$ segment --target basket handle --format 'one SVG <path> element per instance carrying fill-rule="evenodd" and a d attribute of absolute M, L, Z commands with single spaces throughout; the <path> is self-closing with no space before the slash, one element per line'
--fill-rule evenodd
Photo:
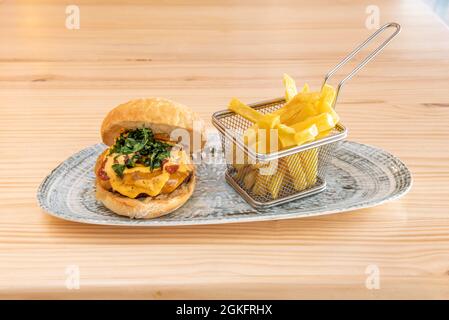
<path fill-rule="evenodd" d="M 329 79 L 343 66 L 347 63 L 368 44 L 380 34 L 384 31 L 389 28 L 395 28 L 395 32 L 391 35 L 379 46 L 373 51 L 361 62 L 343 79 L 339 83 L 337 87 L 336 94 L 332 105 L 334 109 L 341 89 L 346 81 L 350 80 L 353 76 L 379 53 L 400 31 L 402 27 L 397 23 L 391 22 L 386 24 L 381 27 L 374 33 L 362 43 L 357 47 L 340 62 L 331 70 L 325 75 L 324 81 L 321 88 L 323 88 Z"/>

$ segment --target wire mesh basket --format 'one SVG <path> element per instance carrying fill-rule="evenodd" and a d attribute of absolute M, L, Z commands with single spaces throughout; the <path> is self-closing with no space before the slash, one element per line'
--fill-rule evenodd
<path fill-rule="evenodd" d="M 325 136 L 308 143 L 288 149 L 266 153 L 258 152 L 244 143 L 243 133 L 254 124 L 234 112 L 228 110 L 224 110 L 213 113 L 212 122 L 220 133 L 223 150 L 227 165 L 225 176 L 227 181 L 250 205 L 256 208 L 264 208 L 285 203 L 292 200 L 318 193 L 326 188 L 326 173 L 333 155 L 338 145 L 347 135 L 347 129 L 339 122 L 334 129 Z M 355 49 L 326 75 L 323 83 L 323 87 L 334 73 L 349 61 L 363 48 L 383 31 L 391 26 L 397 30 L 352 70 L 338 85 L 332 107 L 335 107 L 339 92 L 344 83 L 355 75 L 358 71 L 378 54 L 400 31 L 400 26 L 396 23 L 390 23 L 383 26 Z M 270 113 L 282 107 L 286 102 L 284 97 L 249 105 L 263 114 Z"/>
<path fill-rule="evenodd" d="M 301 146 L 270 153 L 258 153 L 246 146 L 242 138 L 243 132 L 253 124 L 239 115 L 227 110 L 218 112 L 213 115 L 213 122 L 221 134 L 222 147 L 227 164 L 226 180 L 244 197 L 246 201 L 254 207 L 267 207 L 279 204 L 324 190 L 325 186 L 325 172 L 331 156 L 339 141 L 343 140 L 347 134 L 346 128 L 340 124 L 326 137 Z M 250 106 L 265 114 L 280 108 L 284 105 L 285 100 L 281 98 L 250 105 Z"/>

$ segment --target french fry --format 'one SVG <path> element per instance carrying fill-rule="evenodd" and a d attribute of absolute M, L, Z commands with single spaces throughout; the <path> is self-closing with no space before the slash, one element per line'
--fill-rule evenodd
<path fill-rule="evenodd" d="M 247 166 L 247 164 L 243 164 L 233 163 L 233 167 L 237 170 L 239 170 Z"/>
<path fill-rule="evenodd" d="M 249 165 L 244 165 L 238 166 L 234 165 L 234 166 L 236 169 L 235 179 L 238 181 L 241 181 L 251 169 L 251 166 Z"/>
<path fill-rule="evenodd" d="M 267 153 L 270 149 L 270 129 L 275 128 L 280 122 L 280 118 L 278 115 L 268 114 L 264 115 L 241 102 L 234 97 L 229 104 L 229 109 L 240 115 L 250 121 L 255 123 L 243 133 L 243 141 L 248 146 L 259 152 Z"/>
<path fill-rule="evenodd" d="M 251 168 L 251 170 L 244 176 L 243 181 L 244 185 L 247 190 L 251 190 L 255 182 L 256 176 L 258 171 L 253 168 Z"/>
<path fill-rule="evenodd" d="M 237 146 L 233 141 L 231 145 L 228 149 L 227 147 L 226 150 L 225 156 L 227 161 L 232 163 L 233 165 L 236 169 L 240 169 L 242 167 L 251 163 L 249 156 L 245 153 L 239 148 Z"/>
<path fill-rule="evenodd" d="M 252 108 L 248 106 L 236 98 L 232 98 L 229 104 L 228 108 L 232 111 L 238 114 L 244 118 L 250 121 L 255 123 L 261 120 L 263 116 L 263 114 Z"/>
<path fill-rule="evenodd" d="M 320 97 L 319 93 L 315 92 L 300 92 L 290 100 L 281 108 L 273 112 L 272 114 L 280 115 L 280 119 L 281 123 L 284 123 L 301 111 L 306 105 L 311 104 L 318 102 Z"/>
<path fill-rule="evenodd" d="M 279 147 L 289 146 L 294 145 L 294 134 L 297 132 L 292 128 L 280 123 L 274 124 L 274 128 L 259 128 L 260 121 L 256 125 L 249 128 L 245 131 L 244 136 L 244 140 L 246 144 L 261 153 L 274 152 L 279 151 Z M 275 135 L 272 136 L 270 129 L 277 129 L 277 136 L 279 143 L 277 146 L 272 139 L 275 138 Z M 274 119 L 280 119 L 277 115 Z M 258 128 L 256 130 L 252 128 Z"/>
<path fill-rule="evenodd" d="M 263 168 L 267 169 L 271 171 L 272 170 L 271 167 L 271 163 L 269 162 L 258 162 L 252 165 L 253 170 L 254 169 L 258 169 Z"/>
<path fill-rule="evenodd" d="M 320 100 L 318 106 L 318 111 L 321 113 L 330 113 L 334 119 L 334 122 L 337 123 L 339 122 L 339 117 L 338 115 L 332 107 L 336 94 L 336 93 L 335 89 L 331 86 L 327 84 L 325 84 L 321 90 L 320 96 Z"/>
<path fill-rule="evenodd" d="M 305 93 L 310 91 L 309 86 L 307 83 L 305 83 L 301 91 L 301 92 Z"/>
<path fill-rule="evenodd" d="M 316 116 L 310 117 L 307 119 L 301 122 L 295 124 L 291 126 L 291 127 L 297 131 L 301 131 L 307 128 L 313 124 L 317 126 L 318 132 L 323 132 L 331 129 L 334 128 L 335 124 L 333 117 L 328 113 L 323 113 Z"/>
<path fill-rule="evenodd" d="M 253 126 L 257 128 L 255 139 L 256 137 L 256 146 L 259 151 L 257 152 L 268 153 L 272 151 L 277 151 L 277 143 L 274 142 L 277 138 L 271 130 L 276 128 L 280 123 L 280 116 L 271 114 L 266 114 Z"/>
<path fill-rule="evenodd" d="M 302 166 L 304 169 L 305 177 L 306 175 L 307 184 L 309 187 L 314 185 L 316 182 L 318 167 L 318 148 L 313 148 L 299 153 L 301 160 Z"/>
<path fill-rule="evenodd" d="M 289 119 L 293 118 L 300 113 L 306 105 L 305 103 L 298 103 L 298 104 L 290 106 L 289 108 L 284 110 L 284 112 L 280 113 L 280 122 L 286 124 L 287 124 Z"/>
<path fill-rule="evenodd" d="M 293 108 L 293 109 L 297 109 L 299 104 L 300 105 L 306 102 L 306 103 L 311 99 L 315 100 L 319 100 L 320 96 L 320 94 L 316 92 L 312 93 L 303 89 L 308 90 L 308 87 L 302 89 L 304 90 L 298 93 L 290 99 L 288 101 L 286 98 L 286 104 L 282 107 L 272 112 L 272 114 L 275 114 L 280 115 L 284 113 Z"/>
<path fill-rule="evenodd" d="M 280 117 L 279 115 L 271 114 L 265 114 L 261 119 L 257 121 L 257 126 L 258 128 L 267 129 L 272 129 L 276 127 L 276 126 L 280 124 Z"/>
<path fill-rule="evenodd" d="M 295 82 L 289 75 L 285 74 L 283 76 L 283 82 L 285 89 L 285 97 L 286 101 L 288 101 L 292 99 L 298 92 L 297 93 L 297 88 Z"/>
<path fill-rule="evenodd" d="M 244 141 L 245 145 L 250 146 L 250 147 L 255 145 L 257 142 L 257 133 L 259 128 L 258 127 L 257 123 L 254 124 L 244 131 L 243 136 Z"/>
<path fill-rule="evenodd" d="M 317 126 L 313 124 L 306 128 L 298 131 L 294 130 L 294 134 L 290 131 L 285 135 L 280 135 L 279 139 L 281 144 L 281 148 L 284 149 L 290 148 L 299 145 L 303 144 L 307 142 L 313 141 L 318 134 Z M 294 128 L 288 127 L 291 131 Z"/>
<path fill-rule="evenodd" d="M 272 175 L 268 185 L 269 191 L 274 199 L 277 199 L 280 191 L 285 174 L 285 171 L 283 170 L 278 169 L 275 174 Z"/>
<path fill-rule="evenodd" d="M 254 145 L 257 141 L 257 135 L 258 127 L 256 124 L 245 130 L 245 131 L 243 135 L 243 140 L 245 144 L 245 145 L 250 146 Z"/>
<path fill-rule="evenodd" d="M 295 140 L 294 138 L 296 131 L 292 128 L 282 124 L 281 123 L 278 127 L 278 138 L 282 149 L 285 149 L 294 145 L 295 145 Z"/>
<path fill-rule="evenodd" d="M 310 117 L 312 117 L 318 114 L 318 113 L 315 107 L 311 104 L 307 104 L 306 106 L 302 107 L 300 112 L 297 113 L 285 121 L 285 124 L 290 126 L 297 123 L 305 120 Z"/>
<path fill-rule="evenodd" d="M 300 98 L 296 103 L 296 105 L 292 103 L 292 104 L 279 109 L 273 113 L 278 114 L 281 116 L 281 122 L 288 124 L 288 120 L 292 118 L 296 115 L 300 113 L 304 106 L 307 105 L 306 99 Z M 286 88 L 286 99 L 287 103 L 290 101 L 298 94 L 294 80 L 289 77 L 288 75 L 284 74 L 284 84 Z M 306 83 L 302 89 L 300 94 L 309 93 L 309 87 Z"/>
<path fill-rule="evenodd" d="M 270 146 L 266 146 L 270 143 L 267 140 L 258 138 L 254 144 L 250 146 L 255 152 L 264 154 L 268 153 L 269 147 Z"/>
<path fill-rule="evenodd" d="M 297 153 L 286 157 L 285 158 L 287 165 L 289 174 L 293 181 L 294 187 L 297 191 L 300 191 L 306 189 L 308 184 L 307 183 L 307 179 L 303 169 L 300 154 Z"/>
<path fill-rule="evenodd" d="M 301 92 L 296 95 L 292 100 L 289 100 L 293 103 L 304 102 L 306 103 L 315 102 L 320 100 L 321 96 L 319 92 L 313 92 L 307 91 L 305 92 Z"/>
<path fill-rule="evenodd" d="M 325 84 L 321 90 L 320 95 L 320 101 L 322 102 L 326 102 L 330 104 L 332 106 L 336 93 L 335 89 L 331 86 L 327 84 Z"/>
<path fill-rule="evenodd" d="M 261 196 L 265 195 L 267 192 L 267 188 L 266 188 L 272 176 L 268 174 L 264 175 L 260 173 L 260 169 L 256 171 L 256 176 L 254 185 L 252 191 L 255 194 Z"/>
<path fill-rule="evenodd" d="M 317 108 L 319 113 L 329 113 L 332 117 L 334 119 L 334 123 L 336 124 L 338 123 L 340 119 L 338 115 L 332 107 L 330 103 L 327 101 L 320 101 Z"/>
<path fill-rule="evenodd" d="M 316 136 L 315 140 L 318 140 L 323 138 L 329 135 L 332 131 L 332 129 L 328 130 L 321 132 Z"/>
<path fill-rule="evenodd" d="M 255 146 L 256 146 L 256 151 L 260 153 L 268 153 L 275 152 L 279 150 L 279 134 L 285 135 L 284 131 L 289 128 L 283 125 L 277 125 L 276 128 L 270 129 L 259 128 L 257 132 L 257 138 Z M 290 132 L 295 130 L 291 129 L 290 128 Z"/>
<path fill-rule="evenodd" d="M 312 125 L 302 130 L 295 133 L 294 139 L 296 143 L 296 145 L 301 145 L 308 142 L 315 140 L 315 138 L 318 134 L 318 130 L 316 125 L 312 123 Z"/>
<path fill-rule="evenodd" d="M 294 136 L 296 132 L 294 129 L 284 124 L 280 123 L 274 128 L 277 129 L 278 143 L 279 141 L 280 147 L 278 144 L 277 148 L 272 147 L 271 151 L 275 151 L 279 150 L 279 146 L 280 148 L 284 148 L 288 145 L 291 145 L 291 142 L 294 141 Z"/>

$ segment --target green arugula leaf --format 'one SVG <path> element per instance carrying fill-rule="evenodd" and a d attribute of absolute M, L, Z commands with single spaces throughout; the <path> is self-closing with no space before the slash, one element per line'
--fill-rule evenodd
<path fill-rule="evenodd" d="M 110 150 L 110 154 L 128 155 L 133 154 L 133 155 L 126 159 L 124 167 L 132 168 L 137 164 L 141 164 L 152 169 L 160 167 L 163 160 L 169 157 L 170 153 L 171 145 L 154 139 L 154 134 L 149 128 L 138 128 L 124 132 L 116 139 L 115 143 Z M 123 175 L 123 169 L 121 172 L 121 167 L 116 169 Z"/>
<path fill-rule="evenodd" d="M 114 164 L 113 163 L 112 168 L 118 177 L 123 178 L 123 173 L 126 167 L 124 166 L 126 165 L 118 164 Z"/>

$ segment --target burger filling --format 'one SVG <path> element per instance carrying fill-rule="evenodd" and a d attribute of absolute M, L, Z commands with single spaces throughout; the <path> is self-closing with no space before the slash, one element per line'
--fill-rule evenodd
<path fill-rule="evenodd" d="M 192 175 L 193 169 L 189 156 L 174 142 L 170 141 L 167 136 L 160 134 L 154 134 L 149 128 L 141 128 L 123 132 L 116 140 L 114 145 L 108 149 L 104 156 L 100 167 L 96 173 L 103 188 L 117 192 L 130 198 L 135 198 L 141 196 L 150 196 L 154 197 L 163 194 L 167 194 L 172 192 Z"/>

